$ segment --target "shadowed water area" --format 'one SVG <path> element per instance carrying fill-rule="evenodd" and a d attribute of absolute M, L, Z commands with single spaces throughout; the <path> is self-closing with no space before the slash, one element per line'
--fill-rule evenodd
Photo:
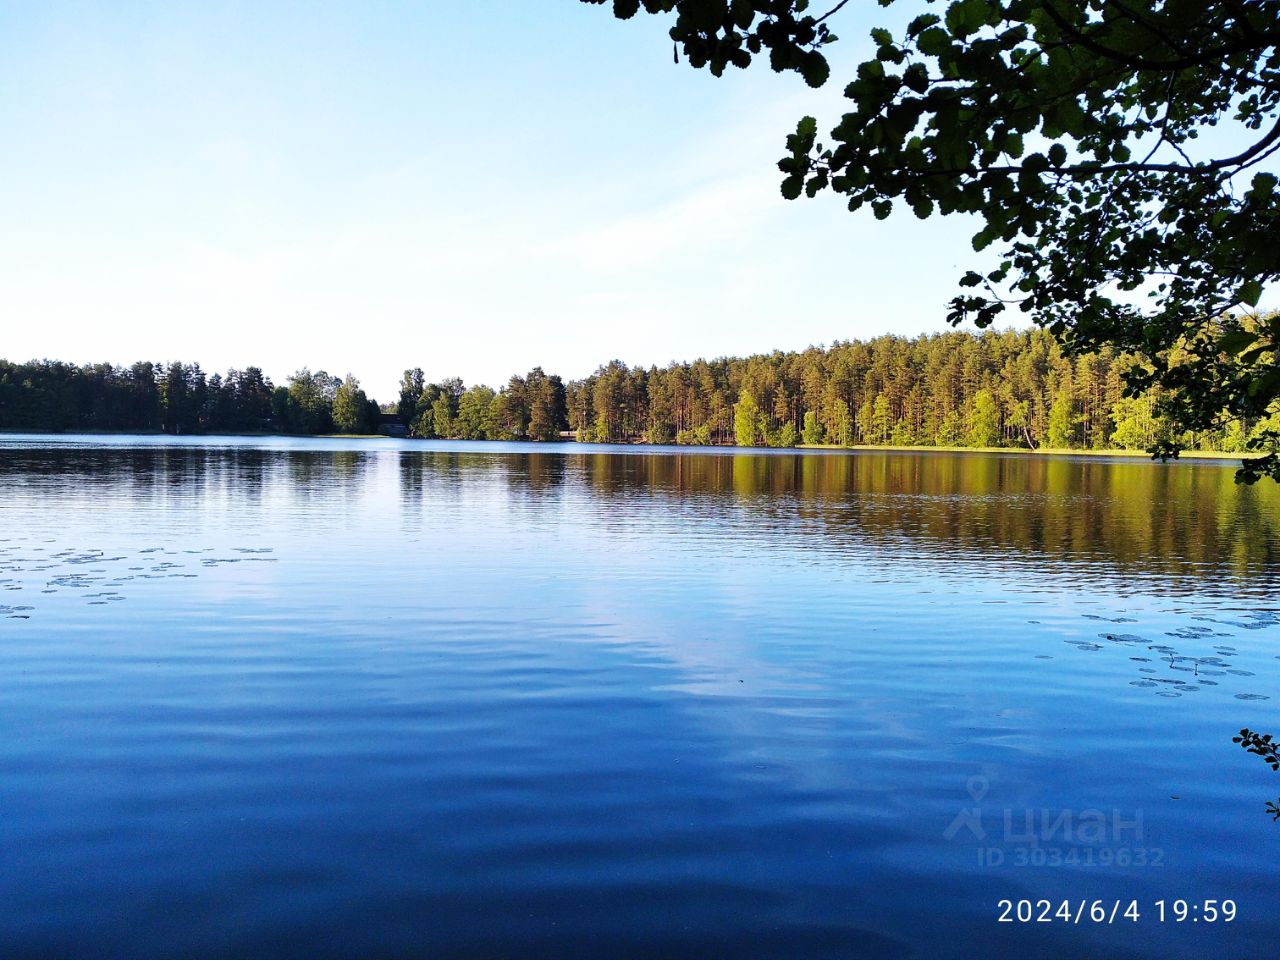
<path fill-rule="evenodd" d="M 11 957 L 922 957 L 1046 956 L 1147 958 L 1274 955 L 1280 834 L 1263 807 L 1280 793 L 1280 777 L 1230 742 L 1241 726 L 1280 731 L 1280 489 L 1236 487 L 1230 463 L 907 453 L 744 453 L 566 445 L 0 437 L 0 955 Z M 1139 901 L 1139 922 L 998 924 L 999 899 Z M 1157 922 L 1155 900 L 1234 900 L 1234 922 Z"/>

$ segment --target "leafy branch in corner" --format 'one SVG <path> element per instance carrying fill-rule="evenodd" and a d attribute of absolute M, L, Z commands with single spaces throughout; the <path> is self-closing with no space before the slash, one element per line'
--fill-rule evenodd
<path fill-rule="evenodd" d="M 1271 734 L 1259 734 L 1247 728 L 1242 728 L 1239 735 L 1232 738 L 1234 743 L 1241 745 L 1245 750 L 1260 757 L 1270 766 L 1273 771 L 1280 771 L 1280 745 L 1276 742 Z M 1267 811 L 1272 814 L 1274 820 L 1280 820 L 1280 800 L 1267 802 Z"/>

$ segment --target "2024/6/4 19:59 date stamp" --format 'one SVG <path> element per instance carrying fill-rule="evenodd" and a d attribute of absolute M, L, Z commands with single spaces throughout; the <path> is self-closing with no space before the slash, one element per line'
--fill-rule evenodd
<path fill-rule="evenodd" d="M 1136 900 L 1059 900 L 1001 899 L 997 904 L 997 921 L 1004 923 L 1052 923 L 1093 924 L 1136 923 L 1146 920 L 1161 923 L 1229 923 L 1236 919 L 1237 905 L 1233 899 L 1184 900 L 1178 899 L 1144 902 Z"/>

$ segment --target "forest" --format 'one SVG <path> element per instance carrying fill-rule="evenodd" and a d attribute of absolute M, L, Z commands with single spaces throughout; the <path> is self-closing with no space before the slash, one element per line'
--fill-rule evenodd
<path fill-rule="evenodd" d="M 195 433 L 367 434 L 398 428 L 412 437 L 485 440 L 574 438 L 594 442 L 792 447 L 796 445 L 1147 449 L 1169 431 L 1155 410 L 1156 396 L 1124 397 L 1122 375 L 1134 359 L 1106 350 L 1073 357 L 1066 355 L 1049 333 L 1035 329 L 929 334 L 911 338 L 889 335 L 800 351 L 640 367 L 613 360 L 581 380 L 567 381 L 538 367 L 496 389 L 451 378 L 429 383 L 420 367 L 405 370 L 397 399 L 380 407 L 350 374 L 343 378 L 303 368 L 277 386 L 256 366 L 207 376 L 198 364 L 141 362 L 128 366 L 0 361 L 0 431 L 100 431 Z M 1276 425 L 1234 421 L 1208 433 L 1179 437 L 1186 448 L 1240 452 L 1249 433 Z"/>

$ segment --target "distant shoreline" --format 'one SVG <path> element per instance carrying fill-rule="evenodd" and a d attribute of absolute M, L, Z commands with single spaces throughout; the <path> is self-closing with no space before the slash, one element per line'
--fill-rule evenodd
<path fill-rule="evenodd" d="M 396 437 L 383 434 L 291 434 L 263 432 L 191 434 L 168 434 L 163 432 L 123 431 L 78 431 L 63 433 L 20 431 L 0 429 L 0 437 L 130 437 L 215 440 L 219 438 L 327 440 L 396 440 L 412 443 L 440 443 L 472 445 L 482 447 L 505 443 L 527 443 L 550 447 L 579 446 L 586 447 L 607 446 L 668 451 L 762 451 L 779 454 L 789 450 L 797 452 L 813 451 L 839 452 L 1007 454 L 1057 457 L 1068 456 L 1103 459 L 1154 459 L 1149 452 L 1140 450 L 1049 448 L 937 446 L 801 444 L 791 447 L 744 447 L 732 444 L 703 445 L 652 444 L 640 442 L 621 442 L 601 443 L 565 438 L 551 441 L 517 440 L 478 440 Z M 1206 450 L 1184 450 L 1178 459 L 1227 460 L 1242 461 L 1248 454 Z"/>
<path fill-rule="evenodd" d="M 1113 458 L 1117 457 L 1154 459 L 1150 452 L 1141 450 L 1111 449 L 1042 448 L 998 447 L 857 445 L 845 446 L 819 444 L 815 445 L 801 444 L 795 449 L 825 449 L 867 451 L 989 453 L 1058 456 L 1090 456 L 1102 458 Z M 1248 456 L 1243 453 L 1202 450 L 1183 450 L 1179 458 L 1243 460 Z"/>

